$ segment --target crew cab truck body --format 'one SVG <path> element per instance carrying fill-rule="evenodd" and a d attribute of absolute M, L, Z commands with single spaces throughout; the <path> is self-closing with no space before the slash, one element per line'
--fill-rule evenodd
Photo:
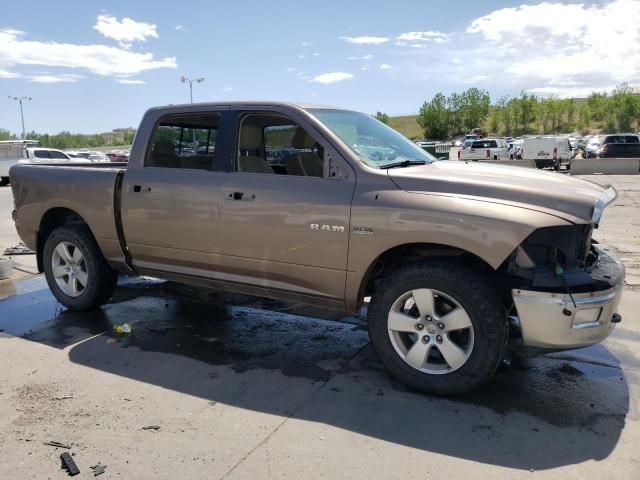
<path fill-rule="evenodd" d="M 508 348 L 533 353 L 586 346 L 604 340 L 620 318 L 617 312 L 625 273 L 621 263 L 590 240 L 606 205 L 615 198 L 615 192 L 589 182 L 542 172 L 488 164 L 438 161 L 393 130 L 368 115 L 336 108 L 286 103 L 237 103 L 157 107 L 146 112 L 135 139 L 128 164 L 61 165 L 19 165 L 11 169 L 15 226 L 26 244 L 37 251 L 38 264 L 58 300 L 71 309 L 90 309 L 108 301 L 116 287 L 117 272 L 155 276 L 176 281 L 355 312 L 372 296 L 368 309 L 369 332 L 374 349 L 385 366 L 398 378 L 418 389 L 441 394 L 458 394 L 477 387 L 492 375 Z"/>

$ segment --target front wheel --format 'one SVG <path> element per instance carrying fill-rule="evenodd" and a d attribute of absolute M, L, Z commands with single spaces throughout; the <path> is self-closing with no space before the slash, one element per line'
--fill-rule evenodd
<path fill-rule="evenodd" d="M 95 308 L 107 302 L 113 294 L 117 283 L 117 273 L 109 267 L 89 230 L 85 225 L 77 224 L 55 229 L 46 240 L 43 253 L 43 259 L 45 276 L 50 289 L 58 301 L 69 309 L 83 311 Z"/>
<path fill-rule="evenodd" d="M 0 177 L 0 186 L 5 186 L 9 184 L 10 182 L 10 178 L 6 176 L 2 176 L 4 177 Z"/>
<path fill-rule="evenodd" d="M 497 294 L 480 274 L 463 266 L 437 261 L 412 264 L 395 271 L 380 284 L 370 306 L 368 316 L 370 337 L 373 347 L 381 361 L 392 374 L 408 385 L 422 391 L 444 395 L 455 395 L 473 390 L 488 380 L 496 370 L 505 352 L 507 337 L 506 313 Z"/>

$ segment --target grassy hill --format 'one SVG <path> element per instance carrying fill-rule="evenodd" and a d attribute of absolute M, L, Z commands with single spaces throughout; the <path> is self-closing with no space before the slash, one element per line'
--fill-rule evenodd
<path fill-rule="evenodd" d="M 411 139 L 420 139 L 423 137 L 423 133 L 420 127 L 417 122 L 417 115 L 409 115 L 405 116 L 401 116 L 389 117 L 389 126 L 390 126 L 401 133 L 405 136 Z"/>

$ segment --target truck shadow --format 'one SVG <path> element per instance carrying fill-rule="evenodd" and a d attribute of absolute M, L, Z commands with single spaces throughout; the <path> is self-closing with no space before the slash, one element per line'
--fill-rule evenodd
<path fill-rule="evenodd" d="M 544 357 L 531 361 L 527 369 L 504 368 L 482 389 L 462 398 L 444 399 L 413 392 L 387 375 L 370 349 L 363 319 L 266 300 L 222 294 L 174 284 L 149 281 L 132 281 L 122 284 L 113 302 L 94 312 L 80 313 L 61 310 L 47 289 L 35 289 L 0 301 L 0 326 L 6 333 L 58 348 L 70 347 L 70 361 L 106 372 L 240 408 L 323 423 L 360 434 L 409 447 L 498 466 L 539 470 L 607 458 L 618 443 L 629 408 L 629 387 L 617 359 L 602 345 L 589 350 L 594 361 L 573 359 L 569 353 L 560 358 Z M 132 323 L 134 333 L 124 336 L 114 333 L 113 324 Z"/>

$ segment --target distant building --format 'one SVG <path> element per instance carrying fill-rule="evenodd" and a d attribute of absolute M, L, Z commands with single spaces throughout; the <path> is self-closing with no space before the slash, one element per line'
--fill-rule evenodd
<path fill-rule="evenodd" d="M 110 132 L 106 132 L 101 134 L 104 139 L 106 143 L 114 145 L 121 145 L 125 143 L 125 138 L 130 135 L 134 135 L 137 129 L 130 127 L 126 128 L 118 128 L 114 129 Z"/>

